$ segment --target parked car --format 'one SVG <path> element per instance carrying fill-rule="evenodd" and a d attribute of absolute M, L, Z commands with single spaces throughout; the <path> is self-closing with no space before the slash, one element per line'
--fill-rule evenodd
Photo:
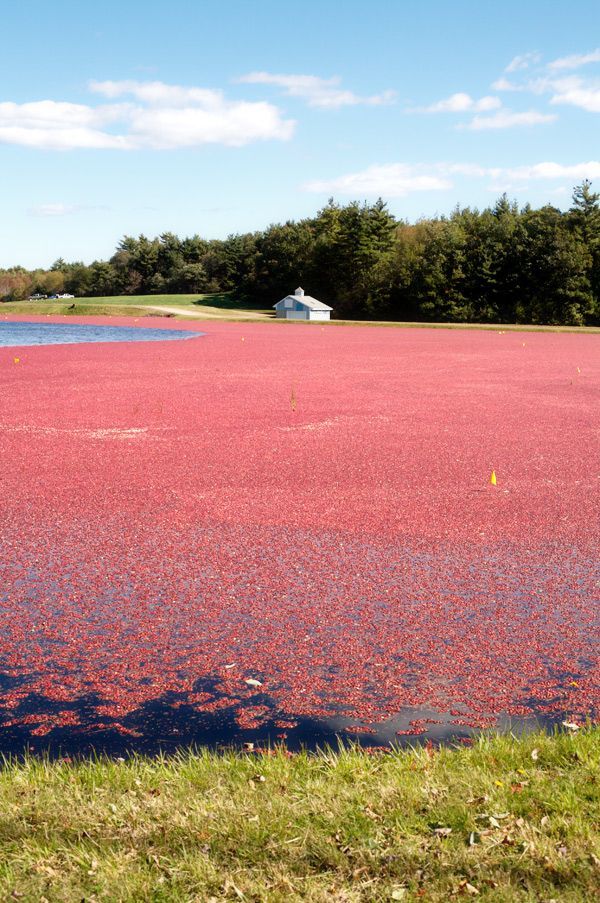
<path fill-rule="evenodd" d="M 31 301 L 43 300 L 47 299 L 47 294 L 35 293 L 31 295 L 29 297 L 30 302 Z"/>

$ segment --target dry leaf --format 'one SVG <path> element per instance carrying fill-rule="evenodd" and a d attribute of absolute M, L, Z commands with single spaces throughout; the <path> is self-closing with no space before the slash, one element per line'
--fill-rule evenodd
<path fill-rule="evenodd" d="M 246 684 L 252 687 L 258 687 L 262 686 L 262 682 L 256 679 L 252 678 L 249 678 L 245 680 Z"/>
<path fill-rule="evenodd" d="M 483 803 L 488 801 L 489 799 L 488 795 L 485 795 L 477 797 L 472 797 L 467 800 L 468 805 L 469 804 L 478 803 Z"/>
<path fill-rule="evenodd" d="M 539 757 L 539 750 L 536 748 L 534 748 L 531 753 L 531 758 L 533 761 L 537 761 Z"/>
<path fill-rule="evenodd" d="M 352 874 L 352 879 L 355 880 L 359 880 L 361 876 L 362 875 L 369 870 L 367 866 L 363 866 L 355 869 Z"/>

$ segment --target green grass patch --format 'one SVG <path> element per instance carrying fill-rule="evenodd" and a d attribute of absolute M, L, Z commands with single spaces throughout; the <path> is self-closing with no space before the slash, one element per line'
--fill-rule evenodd
<path fill-rule="evenodd" d="M 52 314 L 82 316 L 125 316 L 134 317 L 151 316 L 158 317 L 163 316 L 184 318 L 241 320 L 245 322 L 273 320 L 278 323 L 290 323 L 296 326 L 307 325 L 306 321 L 295 321 L 275 318 L 273 311 L 251 303 L 237 301 L 230 292 L 206 294 L 172 294 L 129 296 L 113 296 L 89 298 L 77 298 L 73 300 L 6 302 L 0 305 L 0 312 L 39 315 Z M 374 326 L 393 328 L 466 329 L 501 331 L 600 333 L 600 327 L 585 327 L 517 324 L 462 323 L 438 323 L 337 319 L 326 322 L 318 321 L 307 324 L 313 326 L 333 325 Z"/>
<path fill-rule="evenodd" d="M 326 322 L 316 321 L 307 322 L 299 320 L 287 320 L 282 318 L 276 321 L 280 323 L 285 323 L 315 326 L 329 325 L 334 326 L 355 326 L 401 328 L 467 330 L 477 330 L 501 332 L 542 332 L 585 333 L 600 333 L 600 326 L 567 326 L 532 324 L 504 324 L 482 323 L 449 322 L 435 323 L 434 322 L 362 320 L 335 319 Z"/>
<path fill-rule="evenodd" d="M 230 293 L 213 293 L 211 294 L 178 294 L 114 296 L 57 300 L 6 302 L 0 305 L 0 313 L 14 313 L 35 315 L 100 316 L 128 316 L 133 317 L 150 316 L 159 317 L 163 316 L 204 319 L 253 319 L 262 320 L 273 317 L 273 311 L 267 311 L 256 305 L 243 304 L 233 299 Z"/>
<path fill-rule="evenodd" d="M 378 755 L 354 749 L 288 757 L 282 749 L 269 756 L 201 752 L 172 758 L 57 762 L 34 760 L 7 763 L 0 771 L 0 899 L 64 901 L 197 901 L 220 900 L 275 901 L 361 901 L 477 899 L 499 901 L 589 901 L 597 898 L 600 887 L 600 729 L 589 729 L 574 735 L 481 738 L 473 748 L 427 750 L 419 748 Z"/>

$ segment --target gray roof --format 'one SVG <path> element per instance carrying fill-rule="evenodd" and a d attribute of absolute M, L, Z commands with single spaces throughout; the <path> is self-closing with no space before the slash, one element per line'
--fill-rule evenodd
<path fill-rule="evenodd" d="M 288 299 L 290 299 L 302 305 L 307 307 L 312 310 L 330 311 L 334 309 L 310 296 L 306 295 L 298 296 L 300 295 L 290 294 L 272 307 L 276 307 Z"/>

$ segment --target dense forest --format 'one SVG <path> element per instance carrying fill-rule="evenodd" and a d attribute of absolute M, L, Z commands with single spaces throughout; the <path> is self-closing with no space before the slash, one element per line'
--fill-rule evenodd
<path fill-rule="evenodd" d="M 124 236 L 110 260 L 90 263 L 56 261 L 48 271 L 15 267 L 0 271 L 0 298 L 5 301 L 24 299 L 35 293 L 49 294 L 68 292 L 80 297 L 135 294 L 231 292 L 242 301 L 267 308 L 300 284 L 312 295 L 333 306 L 336 317 L 414 321 L 453 321 L 600 325 L 600 197 L 587 181 L 574 189 L 571 208 L 564 213 L 550 204 L 535 210 L 528 205 L 521 208 L 504 196 L 487 209 L 456 208 L 451 215 L 421 220 L 413 224 L 395 219 L 382 200 L 369 204 L 329 202 L 315 217 L 271 226 L 260 232 L 232 235 L 224 240 L 206 240 L 197 235 L 182 239 L 169 232 L 155 238 Z"/>

